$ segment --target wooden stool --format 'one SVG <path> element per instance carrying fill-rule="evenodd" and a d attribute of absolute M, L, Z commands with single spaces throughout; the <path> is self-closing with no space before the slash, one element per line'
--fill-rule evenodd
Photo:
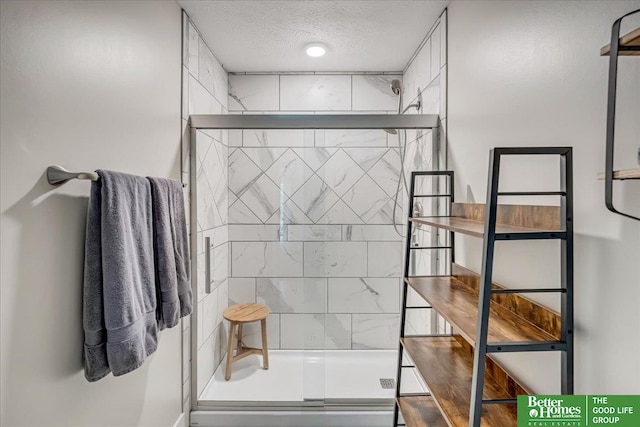
<path fill-rule="evenodd" d="M 231 376 L 231 369 L 232 363 L 252 354 L 262 354 L 263 358 L 263 366 L 265 370 L 269 368 L 268 356 L 267 333 L 266 319 L 269 313 L 269 309 L 265 305 L 253 303 L 247 303 L 230 306 L 224 311 L 223 315 L 230 323 L 227 360 L 225 374 L 225 380 L 229 380 Z M 242 342 L 242 338 L 243 324 L 261 320 L 262 349 L 245 347 Z M 237 350 L 235 356 L 233 356 L 234 342 L 234 337 L 236 333 L 237 328 Z"/>

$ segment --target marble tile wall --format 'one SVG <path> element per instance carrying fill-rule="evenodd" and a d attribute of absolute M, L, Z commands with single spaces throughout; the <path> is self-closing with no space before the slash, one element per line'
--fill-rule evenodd
<path fill-rule="evenodd" d="M 414 131 L 408 132 L 404 165 L 405 175 L 408 181 L 413 170 L 446 170 L 447 160 L 446 130 L 447 126 L 447 13 L 446 9 L 432 27 L 420 48 L 405 70 L 403 76 L 406 105 L 420 101 L 422 107 L 419 114 L 439 114 L 441 119 L 439 156 L 434 158 L 431 131 Z M 439 252 L 433 251 L 412 251 L 411 266 L 415 275 L 445 274 L 449 253 L 444 250 Z M 417 334 L 431 333 L 431 310 L 408 310 L 407 315 L 406 332 Z M 417 230 L 415 238 L 419 246 L 433 246 L 430 228 Z M 425 194 L 432 194 L 432 180 L 426 179 L 417 183 L 417 190 Z M 427 306 L 426 302 L 416 293 L 408 293 L 408 303 L 414 306 Z M 436 214 L 444 214 L 444 212 L 436 213 L 430 201 L 422 199 L 423 215 Z M 439 246 L 446 246 L 446 232 L 433 236 Z M 408 202 L 403 200 L 403 210 L 405 217 L 408 213 Z M 416 114 L 416 110 L 410 110 L 406 114 Z M 444 179 L 437 186 L 444 187 Z M 445 324 L 441 320 L 438 325 Z"/>
<path fill-rule="evenodd" d="M 229 287 L 230 302 L 255 301 L 268 305 L 272 313 L 269 319 L 270 347 L 285 349 L 388 349 L 397 348 L 401 267 L 402 261 L 401 238 L 393 229 L 393 200 L 398 184 L 400 160 L 396 139 L 383 131 L 290 130 L 286 131 L 244 130 L 230 135 L 228 186 L 229 190 L 229 237 L 231 248 L 231 275 Z M 397 99 L 390 89 L 391 80 L 402 77 L 396 74 L 229 74 L 229 114 L 272 114 L 276 112 L 318 114 L 386 114 L 396 112 Z M 395 222 L 402 222 L 400 201 Z"/>
<path fill-rule="evenodd" d="M 198 366 L 197 391 L 198 395 L 211 378 L 216 368 L 225 356 L 228 328 L 222 318 L 222 313 L 229 303 L 229 255 L 230 249 L 228 223 L 228 176 L 229 162 L 228 131 L 198 131 L 196 138 L 195 153 L 190 153 L 187 123 L 189 114 L 227 114 L 227 94 L 228 80 L 227 73 L 203 40 L 193 23 L 184 14 L 183 52 L 183 131 L 182 160 L 183 182 L 189 184 L 191 172 L 196 174 L 197 244 L 197 254 L 191 254 L 197 265 L 197 291 L 193 301 L 197 306 L 197 362 Z M 190 322 L 184 321 L 184 368 L 183 379 L 186 392 L 191 389 L 185 385 L 190 381 L 189 359 L 191 335 Z M 205 249 L 204 244 L 206 236 L 211 240 L 211 293 L 205 292 L 206 286 Z M 195 155 L 197 167 L 195 171 L 190 171 L 190 155 Z M 188 394 L 185 398 L 185 404 L 190 404 Z M 184 195 L 189 200 L 189 192 Z"/>

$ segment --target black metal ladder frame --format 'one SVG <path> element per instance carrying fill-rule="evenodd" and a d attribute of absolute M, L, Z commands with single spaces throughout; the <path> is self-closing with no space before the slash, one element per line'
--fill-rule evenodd
<path fill-rule="evenodd" d="M 573 192 L 572 147 L 518 147 L 516 148 L 495 148 L 491 150 L 485 216 L 483 251 L 477 327 L 475 344 L 471 402 L 469 427 L 480 427 L 483 404 L 500 403 L 515 403 L 513 399 L 483 400 L 486 354 L 493 352 L 561 351 L 561 394 L 574 394 L 574 368 L 573 281 Z M 533 292 L 561 292 L 561 341 L 542 342 L 488 343 L 488 327 L 492 290 L 492 274 L 495 242 L 499 240 L 530 240 L 534 239 L 561 239 L 561 272 L 560 289 L 538 289 Z M 553 232 L 511 233 L 496 233 L 498 196 L 529 195 L 542 195 L 540 194 L 557 195 L 561 197 L 561 231 Z M 499 193 L 500 160 L 503 155 L 560 155 L 561 188 L 559 192 L 519 192 Z M 514 290 L 514 293 L 527 293 L 533 290 Z"/>
<path fill-rule="evenodd" d="M 478 318 L 475 345 L 469 427 L 480 427 L 483 404 L 515 404 L 517 399 L 505 399 L 483 400 L 486 354 L 500 352 L 561 351 L 561 394 L 574 394 L 574 330 L 573 307 L 574 300 L 573 249 L 573 184 L 572 147 L 515 147 L 491 149 L 490 156 L 487 198 L 485 216 L 482 269 L 479 296 Z M 488 343 L 488 327 L 491 297 L 495 293 L 537 293 L 556 292 L 561 294 L 561 336 L 559 341 Z M 559 239 L 561 243 L 561 279 L 559 288 L 545 289 L 491 289 L 495 242 L 499 240 L 536 240 L 540 239 Z M 498 196 L 537 196 L 541 195 L 560 196 L 561 230 L 520 233 L 496 233 Z M 500 161 L 503 155 L 560 155 L 560 191 L 526 192 L 499 192 Z M 418 197 L 449 197 L 449 215 L 454 201 L 454 180 L 452 171 L 412 172 L 409 200 L 409 212 L 414 212 L 414 199 Z M 415 195 L 415 180 L 417 176 L 449 176 L 449 195 Z M 402 368 L 413 367 L 403 365 L 404 348 L 402 342 L 399 343 L 394 426 L 403 425 L 398 423 L 399 413 L 398 397 L 426 394 L 400 394 Z M 413 223 L 409 217 L 407 225 L 404 272 L 404 278 L 410 277 L 411 251 L 416 248 L 411 246 Z M 400 339 L 404 338 L 407 306 L 408 283 L 403 279 L 403 287 L 400 329 Z M 455 262 L 455 233 L 449 230 L 449 247 L 432 247 L 451 250 L 451 263 Z"/>
<path fill-rule="evenodd" d="M 396 398 L 394 406 L 394 419 L 393 426 L 403 426 L 406 424 L 398 424 L 399 412 L 398 398 L 406 396 L 427 396 L 431 393 L 410 393 L 401 394 L 400 390 L 401 386 L 402 369 L 415 367 L 411 365 L 403 365 L 403 361 L 404 349 L 401 341 L 405 336 L 406 310 L 411 309 L 428 309 L 432 307 L 407 307 L 408 283 L 404 279 L 409 277 L 411 260 L 411 252 L 414 250 L 431 249 L 436 250 L 450 250 L 451 252 L 449 265 L 455 261 L 455 250 L 454 233 L 449 230 L 449 242 L 448 246 L 439 246 L 433 245 L 429 247 L 418 246 L 418 247 L 411 246 L 411 241 L 413 230 L 413 223 L 410 218 L 407 221 L 403 278 L 402 298 L 400 328 L 400 334 L 398 356 L 398 362 L 396 380 Z M 450 215 L 451 209 L 451 205 L 454 201 L 454 178 L 453 171 L 413 171 L 411 174 L 411 179 L 409 195 L 409 215 L 412 216 L 414 211 L 414 200 L 417 198 L 449 198 L 448 205 L 447 214 Z M 448 194 L 437 194 L 439 191 L 439 182 L 434 183 L 432 187 L 435 194 L 415 194 L 415 184 L 416 178 L 422 176 L 443 176 L 448 177 Z M 428 335 L 412 335 L 423 337 Z M 442 336 L 438 334 L 433 336 Z"/>

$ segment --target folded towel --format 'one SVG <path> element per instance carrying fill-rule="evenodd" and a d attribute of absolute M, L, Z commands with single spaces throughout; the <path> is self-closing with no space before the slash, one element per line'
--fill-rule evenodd
<path fill-rule="evenodd" d="M 148 355 L 152 354 L 157 349 L 156 299 L 154 273 L 151 190 L 149 181 L 145 178 L 110 171 L 98 170 L 100 180 L 92 183 L 88 214 L 85 256 L 83 311 L 83 321 L 85 333 L 85 376 L 89 382 L 97 381 L 112 372 L 114 376 L 123 375 L 141 366 Z"/>
<path fill-rule="evenodd" d="M 186 223 L 182 185 L 178 181 L 161 178 L 149 178 L 152 192 L 155 267 L 156 275 L 157 317 L 159 329 L 171 328 L 177 325 L 180 318 L 190 314 L 192 310 L 192 296 L 190 284 L 190 276 L 188 238 Z"/>

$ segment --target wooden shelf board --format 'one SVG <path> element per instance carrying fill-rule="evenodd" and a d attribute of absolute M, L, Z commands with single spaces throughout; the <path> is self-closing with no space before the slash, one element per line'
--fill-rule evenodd
<path fill-rule="evenodd" d="M 480 238 L 484 238 L 484 222 L 480 221 L 457 217 L 425 217 L 421 218 L 410 218 L 411 221 L 416 223 L 435 227 Z M 526 233 L 555 232 L 560 230 L 549 230 L 516 226 L 503 224 L 496 224 L 496 233 L 507 233 L 511 234 Z"/>
<path fill-rule="evenodd" d="M 634 180 L 640 179 L 640 168 L 633 169 L 617 170 L 613 172 L 613 180 L 625 180 L 627 179 Z M 601 172 L 597 175 L 599 180 L 605 180 L 605 172 Z"/>
<path fill-rule="evenodd" d="M 431 396 L 404 396 L 396 399 L 406 426 L 409 427 L 447 427 L 447 424 L 435 402 Z"/>
<path fill-rule="evenodd" d="M 447 276 L 437 276 L 433 277 L 414 277 L 406 278 L 405 281 L 454 327 L 461 336 L 473 346 L 475 342 L 477 325 L 478 307 L 478 294 L 463 283 L 453 277 Z M 488 337 L 488 343 L 514 341 L 518 342 L 529 341 L 555 341 L 556 338 L 509 310 L 496 304 L 491 303 Z"/>
<path fill-rule="evenodd" d="M 453 427 L 465 427 L 469 426 L 470 405 L 473 365 L 473 358 L 468 349 L 453 337 L 438 337 L 416 338 L 406 337 L 400 340 L 426 383 L 449 425 Z M 483 409 L 481 426 L 486 427 L 515 427 L 517 423 L 516 404 L 484 404 Z M 485 378 L 484 399 L 498 399 L 513 398 L 496 383 L 488 374 Z"/>
<path fill-rule="evenodd" d="M 620 37 L 620 46 L 640 46 L 640 28 L 638 28 Z M 620 51 L 618 56 L 635 56 L 640 55 L 640 51 Z M 600 51 L 601 56 L 608 56 L 610 52 L 610 44 L 606 44 L 608 45 L 602 47 Z"/>

